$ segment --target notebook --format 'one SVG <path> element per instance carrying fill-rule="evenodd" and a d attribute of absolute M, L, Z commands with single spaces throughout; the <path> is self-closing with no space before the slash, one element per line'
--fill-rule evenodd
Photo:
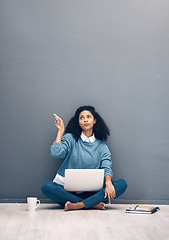
<path fill-rule="evenodd" d="M 89 191 L 98 191 L 102 189 L 103 188 L 104 178 L 104 169 L 66 169 L 65 172 L 65 178 L 64 189 L 68 191 L 74 191 L 78 192 Z"/>
<path fill-rule="evenodd" d="M 159 207 L 155 206 L 140 205 L 136 205 L 131 207 L 126 208 L 126 212 L 129 213 L 144 214 L 151 214 L 157 211 L 158 209 L 159 211 Z"/>

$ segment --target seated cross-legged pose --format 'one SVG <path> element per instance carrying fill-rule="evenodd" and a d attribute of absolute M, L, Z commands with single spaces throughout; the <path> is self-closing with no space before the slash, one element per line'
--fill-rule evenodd
<path fill-rule="evenodd" d="M 77 109 L 73 118 L 68 123 L 67 127 L 65 129 L 63 120 L 54 113 L 55 120 L 54 123 L 58 130 L 56 138 L 51 147 L 51 156 L 57 158 L 63 158 L 64 160 L 53 181 L 44 182 L 41 187 L 43 194 L 55 202 L 64 207 L 65 211 L 71 210 L 95 208 L 96 209 L 105 210 L 105 203 L 111 203 L 111 200 L 118 197 L 124 193 L 127 187 L 126 181 L 122 179 L 112 180 L 113 175 L 112 170 L 111 154 L 108 147 L 104 142 L 110 134 L 109 130 L 102 117 L 96 112 L 94 107 L 90 106 L 82 106 Z M 94 192 L 69 192 L 64 189 L 65 169 L 104 169 L 104 187 L 100 191 Z"/>

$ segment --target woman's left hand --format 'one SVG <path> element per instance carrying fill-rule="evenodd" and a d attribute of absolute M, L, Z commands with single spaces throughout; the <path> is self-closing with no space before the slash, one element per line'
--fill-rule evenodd
<path fill-rule="evenodd" d="M 110 181 L 106 183 L 105 194 L 105 198 L 108 197 L 109 204 L 111 204 L 111 200 L 115 198 L 116 194 L 115 189 L 111 181 Z"/>

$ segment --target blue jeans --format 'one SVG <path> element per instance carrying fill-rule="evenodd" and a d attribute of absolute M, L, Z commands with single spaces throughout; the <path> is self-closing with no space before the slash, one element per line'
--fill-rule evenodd
<path fill-rule="evenodd" d="M 100 191 L 96 192 L 85 192 L 81 193 L 71 192 L 66 191 L 63 186 L 51 181 L 47 181 L 42 184 L 41 188 L 44 195 L 55 202 L 64 207 L 66 202 L 69 201 L 73 203 L 82 202 L 85 206 L 86 209 L 91 208 L 92 206 L 97 204 L 101 202 L 107 203 L 108 201 L 108 197 L 104 198 L 105 194 L 105 185 Z M 127 187 L 127 184 L 125 180 L 121 179 L 117 179 L 117 180 L 112 181 L 112 183 L 114 187 L 116 192 L 116 197 L 114 198 L 117 198 L 124 193 Z"/>

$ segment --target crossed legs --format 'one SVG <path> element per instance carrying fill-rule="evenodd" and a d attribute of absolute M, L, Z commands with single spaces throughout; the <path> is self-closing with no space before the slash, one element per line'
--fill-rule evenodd
<path fill-rule="evenodd" d="M 74 193 L 76 192 L 71 193 L 65 190 L 64 190 L 63 186 L 58 184 L 54 182 L 49 181 L 42 184 L 41 188 L 44 195 L 48 197 L 50 199 L 64 207 L 66 211 L 70 210 L 74 210 L 86 208 L 86 209 L 90 208 L 94 208 L 104 210 L 105 208 L 105 203 L 109 202 L 108 201 L 108 198 L 104 198 L 105 194 L 104 192 L 105 188 L 97 192 L 85 192 L 81 194 Z M 119 179 L 112 181 L 112 182 L 115 188 L 116 194 L 116 198 L 123 194 L 127 188 L 127 184 L 125 180 L 121 179 Z"/>

